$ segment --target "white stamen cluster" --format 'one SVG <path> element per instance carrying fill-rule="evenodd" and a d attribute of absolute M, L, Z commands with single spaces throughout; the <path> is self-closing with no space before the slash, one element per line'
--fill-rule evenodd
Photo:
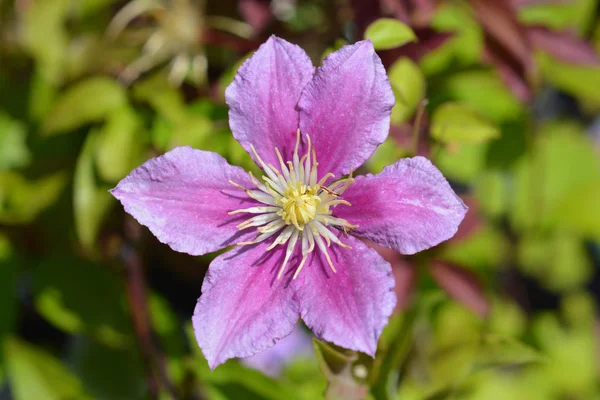
<path fill-rule="evenodd" d="M 276 238 L 266 250 L 271 250 L 278 245 L 287 245 L 285 257 L 277 278 L 281 277 L 294 250 L 297 243 L 300 242 L 302 251 L 302 259 L 294 274 L 293 279 L 297 277 L 311 252 L 315 249 L 315 244 L 323 252 L 332 271 L 337 272 L 327 251 L 332 242 L 348 249 L 328 227 L 337 227 L 345 232 L 358 227 L 343 219 L 334 217 L 330 208 L 342 204 L 349 206 L 352 204 L 338 197 L 353 183 L 352 172 L 348 178 L 332 182 L 325 187 L 325 183 L 335 175 L 328 173 L 317 182 L 317 162 L 315 150 L 307 134 L 308 150 L 303 157 L 299 158 L 298 151 L 300 139 L 299 130 L 292 161 L 285 163 L 278 148 L 274 148 L 280 164 L 279 170 L 271 164 L 266 165 L 252 145 L 252 150 L 266 175 L 261 182 L 250 173 L 250 178 L 257 189 L 248 189 L 234 182 L 230 183 L 246 192 L 248 196 L 265 205 L 232 211 L 229 215 L 241 213 L 258 214 L 238 225 L 237 228 L 241 230 L 251 227 L 257 227 L 258 235 L 254 240 L 237 244 L 246 245 L 259 243 L 278 233 Z"/>

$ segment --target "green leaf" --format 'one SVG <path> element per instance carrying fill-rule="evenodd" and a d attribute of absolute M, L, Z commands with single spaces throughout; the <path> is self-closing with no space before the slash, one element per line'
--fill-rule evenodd
<path fill-rule="evenodd" d="M 133 345 L 117 348 L 106 346 L 86 336 L 76 336 L 71 342 L 68 357 L 69 363 L 77 374 L 91 395 L 98 399 L 123 400 L 146 398 L 147 385 L 142 358 L 137 345 Z"/>
<path fill-rule="evenodd" d="M 543 286 L 556 291 L 566 291 L 578 288 L 587 282 L 592 273 L 592 267 L 583 243 L 578 236 L 565 232 L 555 232 L 550 237 L 533 234 L 526 235 L 519 243 L 517 254 L 520 268 L 530 275 L 534 276 Z"/>
<path fill-rule="evenodd" d="M 0 112 L 0 170 L 15 168 L 20 168 L 28 165 L 31 160 L 31 155 L 26 144 L 26 133 L 25 126 L 21 123 L 12 119 L 6 114 Z"/>
<path fill-rule="evenodd" d="M 444 73 L 453 67 L 467 66 L 479 64 L 484 41 L 482 26 L 477 22 L 471 9 L 458 2 L 443 2 L 437 9 L 430 26 L 437 31 L 453 33 L 453 37 L 441 46 L 425 54 L 418 62 L 426 76 L 431 76 Z"/>
<path fill-rule="evenodd" d="M 509 209 L 509 216 L 514 227 L 521 230 L 538 227 L 551 228 L 569 217 L 560 216 L 560 208 L 563 202 L 570 201 L 573 208 L 565 212 L 577 213 L 575 205 L 580 198 L 583 207 L 587 200 L 584 192 L 581 197 L 571 195 L 587 185 L 595 186 L 600 180 L 600 162 L 589 139 L 585 137 L 583 128 L 576 123 L 565 121 L 554 121 L 541 126 L 536 134 L 537 140 L 532 152 L 520 160 L 516 167 L 514 189 L 514 203 Z"/>
<path fill-rule="evenodd" d="M 478 179 L 476 184 L 475 193 L 482 211 L 487 215 L 494 217 L 499 217 L 504 213 L 507 208 L 508 202 L 508 179 L 502 172 L 490 170 L 482 174 Z"/>
<path fill-rule="evenodd" d="M 500 266 L 506 259 L 509 249 L 509 245 L 505 237 L 499 232 L 491 226 L 485 226 L 467 238 L 458 242 L 454 241 L 448 243 L 443 248 L 441 256 L 444 260 L 463 266 L 469 267 L 476 270 L 492 270 Z"/>
<path fill-rule="evenodd" d="M 18 299 L 17 294 L 17 261 L 14 256 L 12 246 L 8 238 L 0 232 L 0 303 L 3 307 L 0 307 L 0 343 L 2 343 L 5 337 L 13 331 L 15 321 L 17 314 Z M 0 370 L 3 365 L 3 355 L 0 351 Z M 0 377 L 0 385 L 2 380 Z"/>
<path fill-rule="evenodd" d="M 46 259 L 36 266 L 34 279 L 35 299 L 35 305 L 38 312 L 57 328 L 69 333 L 85 333 L 108 346 L 117 347 L 122 347 L 130 344 L 131 327 L 128 316 L 123 305 L 123 293 L 125 289 L 119 277 L 103 266 L 76 257 L 56 257 Z"/>
<path fill-rule="evenodd" d="M 424 76 L 420 69 L 413 61 L 408 58 L 399 58 L 390 68 L 388 72 L 389 79 L 396 98 L 396 103 L 392 111 L 391 117 L 392 123 L 399 124 L 408 121 L 425 95 L 426 89 L 426 84 Z"/>
<path fill-rule="evenodd" d="M 398 145 L 396 139 L 388 137 L 376 150 L 367 162 L 369 172 L 374 173 L 379 173 L 383 168 L 396 162 L 401 158 L 407 156 L 407 151 Z"/>
<path fill-rule="evenodd" d="M 24 6 L 23 20 L 18 31 L 21 35 L 22 44 L 32 55 L 36 60 L 38 70 L 42 72 L 45 78 L 54 83 L 60 82 L 63 78 L 65 60 L 69 44 L 69 39 L 65 24 L 71 4 L 71 0 L 40 0 Z"/>
<path fill-rule="evenodd" d="M 48 135 L 70 131 L 84 125 L 102 121 L 114 111 L 127 105 L 127 99 L 125 89 L 113 79 L 102 77 L 94 77 L 76 84 L 59 95 L 44 122 L 42 129 Z"/>
<path fill-rule="evenodd" d="M 572 189 L 566 194 L 564 200 L 556 207 L 555 216 L 557 223 L 590 239 L 600 242 L 600 181 L 595 181 L 588 184 L 583 184 Z"/>
<path fill-rule="evenodd" d="M 506 86 L 494 70 L 470 70 L 453 74 L 442 80 L 435 80 L 429 91 L 431 104 L 438 104 L 450 99 L 468 104 L 486 118 L 496 123 L 518 118 L 522 113 L 525 107 Z"/>
<path fill-rule="evenodd" d="M 0 223 L 13 224 L 29 223 L 34 219 L 45 209 L 53 204 L 57 199 L 68 181 L 63 173 L 59 173 L 34 181 L 27 181 L 23 176 L 10 172 L 0 173 Z"/>
<path fill-rule="evenodd" d="M 500 131 L 491 123 L 484 118 L 474 109 L 466 104 L 453 102 L 447 102 L 438 107 L 435 111 L 432 119 L 431 134 L 432 137 L 444 143 L 480 143 L 500 136 Z"/>
<path fill-rule="evenodd" d="M 144 161 L 143 152 L 145 148 L 145 137 L 141 131 L 142 125 L 140 119 L 136 114 L 134 110 L 128 107 L 124 107 L 113 112 L 109 117 L 107 122 L 101 129 L 98 134 L 98 142 L 96 150 L 96 166 L 101 177 L 105 180 L 111 182 L 117 182 L 124 177 L 134 168 Z"/>
<path fill-rule="evenodd" d="M 364 37 L 371 40 L 376 50 L 385 50 L 399 47 L 407 43 L 417 41 L 417 37 L 410 27 L 396 19 L 388 18 L 380 18 L 369 25 L 365 32 Z"/>
<path fill-rule="evenodd" d="M 515 367 L 522 366 L 533 363 L 541 362 L 543 359 L 537 351 L 513 338 L 503 337 L 491 334 L 485 334 L 480 342 L 475 363 L 474 368 L 478 369 L 494 367 Z"/>
<path fill-rule="evenodd" d="M 485 167 L 486 156 L 489 143 L 476 143 L 474 144 L 466 144 L 458 146 L 451 145 L 438 147 L 437 151 L 433 152 L 436 165 L 440 168 L 444 175 L 457 181 L 464 183 L 471 183 L 481 174 Z"/>
<path fill-rule="evenodd" d="M 98 132 L 90 132 L 87 137 L 76 164 L 75 171 L 73 193 L 75 224 L 76 231 L 79 239 L 83 247 L 88 251 L 92 251 L 105 216 L 115 201 L 108 191 L 109 187 L 100 187 L 96 181 L 94 167 L 94 155 L 96 151 L 98 138 Z"/>
<path fill-rule="evenodd" d="M 7 363 L 7 374 L 10 381 L 11 392 L 15 400 L 29 400 L 34 399 L 39 400 L 92 399 L 85 393 L 82 383 L 61 362 L 46 352 L 16 338 L 8 338 L 4 345 Z"/>
<path fill-rule="evenodd" d="M 570 64 L 556 60 L 546 54 L 538 53 L 536 56 L 536 60 L 540 66 L 543 75 L 546 80 L 562 90 L 579 98 L 585 99 L 592 103 L 596 106 L 600 106 L 600 92 L 595 88 L 600 87 L 600 67 L 596 66 L 587 66 Z"/>
<path fill-rule="evenodd" d="M 552 2 L 543 2 L 518 8 L 519 13 L 518 16 L 520 21 L 527 25 L 541 25 L 558 30 L 574 30 L 580 33 L 584 33 L 588 27 L 589 23 L 594 21 L 594 11 L 597 4 L 597 0 L 573 0 L 562 2 L 558 1 Z"/>

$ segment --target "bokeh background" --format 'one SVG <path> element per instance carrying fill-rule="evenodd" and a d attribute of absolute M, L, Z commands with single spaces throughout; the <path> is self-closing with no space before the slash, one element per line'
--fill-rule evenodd
<path fill-rule="evenodd" d="M 598 301 L 600 292 L 600 6 L 597 0 L 139 0 L 0 0 L 0 399 L 30 400 L 117 399 L 319 399 L 324 395 L 329 399 L 600 399 Z M 223 93 L 242 61 L 273 33 L 303 47 L 317 65 L 327 53 L 368 36 L 384 62 L 397 99 L 389 137 L 360 172 L 374 172 L 404 156 L 424 155 L 438 166 L 471 209 L 454 239 L 410 258 L 379 248 L 393 265 L 399 301 L 373 360 L 314 340 L 302 325 L 272 350 L 246 361 L 231 360 L 211 373 L 194 340 L 190 320 L 206 269 L 214 256 L 194 257 L 173 252 L 127 215 L 107 191 L 140 163 L 182 144 L 218 152 L 232 163 L 256 172 L 256 167 L 230 133 Z"/>

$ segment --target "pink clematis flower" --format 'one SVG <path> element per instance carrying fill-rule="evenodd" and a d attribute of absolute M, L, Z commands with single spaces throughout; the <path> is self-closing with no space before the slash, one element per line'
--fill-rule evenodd
<path fill-rule="evenodd" d="M 302 48 L 272 36 L 241 68 L 226 92 L 232 133 L 266 174 L 261 180 L 228 163 L 218 154 L 182 146 L 147 162 L 123 179 L 111 193 L 122 202 L 124 209 L 175 250 L 197 256 L 232 245 L 239 246 L 217 257 L 210 265 L 193 317 L 196 339 L 212 369 L 232 357 L 248 357 L 266 349 L 291 333 L 300 317 L 318 338 L 374 356 L 377 341 L 395 305 L 394 280 L 389 263 L 354 235 L 405 254 L 420 252 L 453 236 L 467 210 L 440 172 L 425 158 L 402 159 L 376 175 L 353 177 L 351 172 L 360 166 L 387 137 L 394 97 L 384 69 L 369 40 L 347 46 L 328 56 L 317 71 Z"/>

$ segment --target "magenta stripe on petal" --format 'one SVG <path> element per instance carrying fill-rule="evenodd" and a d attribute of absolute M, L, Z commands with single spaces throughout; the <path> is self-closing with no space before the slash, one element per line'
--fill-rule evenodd
<path fill-rule="evenodd" d="M 393 249 L 403 254 L 413 254 L 436 245 L 452 237 L 466 214 L 467 208 L 462 201 L 455 193 L 441 173 L 430 161 L 422 157 L 403 159 L 394 164 L 383 169 L 381 173 L 376 175 L 358 176 L 342 197 L 351 203 L 352 207 L 339 207 L 334 210 L 334 216 L 347 219 L 350 223 L 360 225 L 352 233 L 370 240 L 379 245 Z"/>
<path fill-rule="evenodd" d="M 235 226 L 247 218 L 243 215 L 229 216 L 228 211 L 259 205 L 227 181 L 231 180 L 247 187 L 253 187 L 247 173 L 241 168 L 229 165 L 223 157 L 215 153 L 193 149 L 189 147 L 179 147 L 161 156 L 150 160 L 134 170 L 117 185 L 111 192 L 123 205 L 124 209 L 143 225 L 147 226 L 160 241 L 171 246 L 174 250 L 194 255 L 201 255 L 252 238 L 256 235 L 255 230 L 250 229 L 240 232 Z"/>
<path fill-rule="evenodd" d="M 370 41 L 362 41 L 350 46 L 346 46 L 327 57 L 311 82 L 303 92 L 298 105 L 300 112 L 300 128 L 302 133 L 311 135 L 319 163 L 319 171 L 321 175 L 331 172 L 339 176 L 359 167 L 387 137 L 390 123 L 390 115 L 395 99 L 386 72 Z"/>
<path fill-rule="evenodd" d="M 298 279 L 297 295 L 300 302 L 301 317 L 317 337 L 348 349 L 359 351 L 374 356 L 378 339 L 394 308 L 396 301 L 394 289 L 394 279 L 390 265 L 374 250 L 355 238 L 341 235 L 339 239 L 353 248 L 348 250 L 333 244 L 328 250 L 337 273 L 332 272 L 323 254 L 319 251 L 315 251 L 310 265 L 305 266 Z"/>
<path fill-rule="evenodd" d="M 299 316 L 298 305 L 292 288 L 286 285 L 287 279 L 276 279 L 277 271 L 283 260 L 284 252 L 276 250 L 266 252 L 267 242 L 251 247 L 237 248 L 218 257 L 211 263 L 202 287 L 202 294 L 198 301 L 193 318 L 193 324 L 197 341 L 212 369 L 228 359 L 236 357 L 249 357 L 269 348 L 292 332 Z"/>
<path fill-rule="evenodd" d="M 294 149 L 299 116 L 295 108 L 303 89 L 313 76 L 314 68 L 311 61 L 301 48 L 282 39 L 272 36 L 240 67 L 234 80 L 225 93 L 227 103 L 230 108 L 229 115 L 229 122 L 234 136 L 254 159 L 250 146 L 253 144 L 261 158 L 268 164 L 279 165 L 274 148 L 278 147 L 285 159 L 290 160 Z"/>

